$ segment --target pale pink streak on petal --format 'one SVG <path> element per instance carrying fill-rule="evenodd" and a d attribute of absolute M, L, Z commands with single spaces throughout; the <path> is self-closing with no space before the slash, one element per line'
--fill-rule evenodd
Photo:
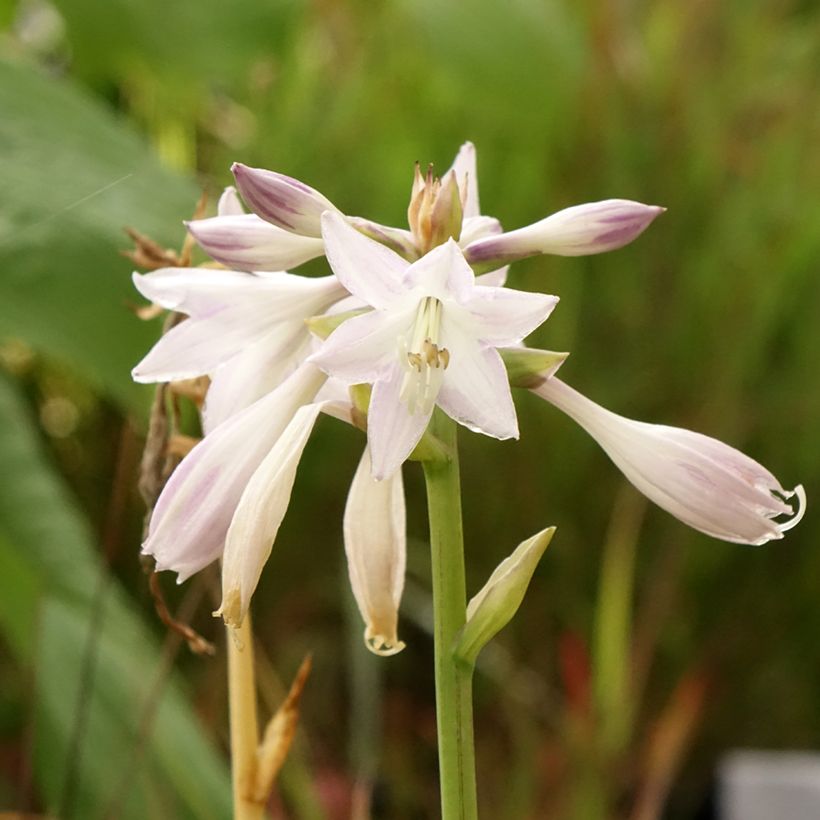
<path fill-rule="evenodd" d="M 475 331 L 482 342 L 495 347 L 502 346 L 511 346 L 521 341 L 548 318 L 558 302 L 558 297 L 539 293 L 532 293 L 506 288 L 476 286 L 471 297 L 463 303 L 463 307 L 471 314 L 475 321 Z"/>
<path fill-rule="evenodd" d="M 404 584 L 406 553 L 406 537 L 405 504 L 401 467 L 381 482 L 372 479 L 369 449 L 365 448 L 349 490 L 344 515 L 344 541 L 351 587 L 360 612 L 366 625 L 365 642 L 369 649 L 379 655 L 393 655 L 405 646 L 397 637 L 398 611 Z"/>
<path fill-rule="evenodd" d="M 173 473 L 162 492 L 151 517 L 148 538 L 143 546 L 143 552 L 154 556 L 158 569 L 177 571 L 180 582 L 219 557 L 234 512 L 246 483 L 285 428 L 298 408 L 311 401 L 325 380 L 324 374 L 308 364 L 297 371 L 277 389 L 216 428 L 191 451 Z"/>
<path fill-rule="evenodd" d="M 322 228 L 327 258 L 331 268 L 347 290 L 373 307 L 382 308 L 392 303 L 401 292 L 401 279 L 408 266 L 408 262 L 385 246 L 365 236 L 350 225 L 342 215 L 328 211 L 322 218 Z"/>
<path fill-rule="evenodd" d="M 471 264 L 500 264 L 538 254 L 551 254 L 567 256 L 589 255 L 614 250 L 628 244 L 638 237 L 664 209 L 627 200 L 614 199 L 570 207 L 524 228 L 472 242 L 465 250 L 465 255 Z"/>
<path fill-rule="evenodd" d="M 452 328 L 443 340 L 450 353 L 450 363 L 445 373 L 437 402 L 447 415 L 472 430 L 499 439 L 519 438 L 517 419 L 505 367 L 498 352 L 492 348 L 482 348 L 473 340 L 463 339 L 457 342 Z"/>
<path fill-rule="evenodd" d="M 428 425 L 432 412 L 418 412 L 411 414 L 406 403 L 399 397 L 404 375 L 404 371 L 397 364 L 384 378 L 376 382 L 373 388 L 368 414 L 368 442 L 371 454 L 373 479 L 382 480 L 393 475 L 417 445 Z"/>
<path fill-rule="evenodd" d="M 299 266 L 305 262 L 320 256 L 324 253 L 324 243 L 320 238 L 308 237 L 286 231 L 252 214 L 221 216 L 187 222 L 186 226 L 203 250 L 217 261 L 235 270 L 250 271 L 279 271 Z"/>
<path fill-rule="evenodd" d="M 684 429 L 633 421 L 607 411 L 553 376 L 533 391 L 565 412 L 592 435 L 628 479 L 651 500 L 693 528 L 717 538 L 738 543 L 760 544 L 782 537 L 783 532 L 795 524 L 804 509 L 805 497 L 801 488 L 787 493 L 769 471 L 739 451 L 717 440 Z M 796 510 L 782 499 L 798 495 L 800 509 Z M 773 519 L 785 514 L 794 515 L 789 521 L 779 522 Z"/>
<path fill-rule="evenodd" d="M 321 237 L 320 217 L 325 210 L 336 210 L 334 205 L 316 190 L 300 181 L 279 173 L 263 169 L 251 168 L 240 163 L 234 163 L 232 170 L 239 190 L 247 206 L 261 218 L 287 231 L 313 237 Z"/>

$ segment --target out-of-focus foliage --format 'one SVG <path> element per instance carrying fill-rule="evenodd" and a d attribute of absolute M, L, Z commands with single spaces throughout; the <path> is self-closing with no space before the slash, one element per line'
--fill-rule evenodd
<path fill-rule="evenodd" d="M 348 212 L 402 224 L 414 160 L 444 168 L 465 138 L 478 145 L 482 209 L 514 228 L 570 204 L 618 195 L 664 205 L 670 210 L 630 248 L 592 259 L 536 259 L 514 267 L 511 285 L 557 293 L 562 302 L 535 342 L 571 352 L 563 377 L 618 413 L 695 428 L 724 439 L 764 462 L 788 485 L 803 481 L 811 504 L 820 489 L 820 386 L 813 377 L 820 361 L 820 179 L 818 82 L 820 7 L 792 0 L 706 2 L 525 0 L 447 4 L 431 0 L 242 2 L 30 0 L 0 6 L 0 306 L 1 357 L 50 453 L 37 467 L 68 479 L 76 493 L 60 502 L 100 532 L 112 480 L 109 427 L 123 411 L 141 412 L 151 391 L 130 385 L 128 373 L 158 330 L 133 318 L 122 227 L 127 224 L 177 247 L 201 185 L 213 193 L 228 182 L 233 159 L 303 177 Z M 515 544 L 550 523 L 559 530 L 512 625 L 488 648 L 477 695 L 481 795 L 488 817 L 580 816 L 645 799 L 668 773 L 676 781 L 671 816 L 691 817 L 704 798 L 717 755 L 735 745 L 807 746 L 820 735 L 819 529 L 812 514 L 782 542 L 755 549 L 714 542 L 641 503 L 584 434 L 528 394 L 520 397 L 521 445 L 463 436 L 470 593 Z M 338 805 L 361 761 L 345 756 L 345 738 L 365 732 L 362 662 L 345 655 L 340 513 L 361 440 L 327 421 L 307 450 L 289 515 L 254 604 L 262 641 L 277 667 L 290 672 L 309 647 L 316 657 L 302 712 L 309 739 L 284 772 L 291 816 L 318 816 L 312 789 L 327 806 Z M 402 654 L 382 665 L 386 719 L 379 771 L 386 817 L 433 816 L 435 804 L 430 645 L 424 626 L 428 578 L 422 498 L 415 469 L 407 468 L 412 546 Z M 64 652 L 80 663 L 94 571 L 85 552 L 84 610 L 52 595 L 45 583 L 56 556 L 81 561 L 58 544 L 14 538 L 0 520 L 3 632 L 12 652 L 2 716 L 23 708 L 28 679 L 58 679 Z M 215 737 L 222 733 L 220 659 L 184 662 L 194 701 Z M 133 525 L 123 537 L 116 606 L 152 621 L 136 559 L 138 534 Z M 118 671 L 115 604 L 109 604 L 94 685 L 113 702 L 129 693 Z M 41 761 L 58 759 L 66 744 L 34 724 L 38 756 L 33 796 L 53 809 L 57 776 Z M 158 779 L 154 748 L 135 773 L 131 805 Z M 210 778 L 210 753 L 201 746 L 187 758 L 195 782 Z M 10 722 L 15 759 L 26 757 L 26 718 Z M 54 401 L 76 407 L 75 427 L 53 424 Z M 35 688 L 37 710 L 48 710 L 47 692 Z M 37 651 L 17 634 L 43 634 Z M 189 795 L 171 768 L 166 783 Z M 677 748 L 660 746 L 669 737 L 689 738 Z M 175 720 L 190 720 L 176 695 Z M 23 768 L 3 767 L 10 782 Z M 360 711 L 339 721 L 352 702 Z"/>

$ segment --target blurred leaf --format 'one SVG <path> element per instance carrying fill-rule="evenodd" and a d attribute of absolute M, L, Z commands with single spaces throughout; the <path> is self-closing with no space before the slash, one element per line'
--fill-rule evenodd
<path fill-rule="evenodd" d="M 5 378 L 0 379 L 0 456 L 5 467 L 0 474 L 0 565 L 5 571 L 0 576 L 0 625 L 22 666 L 35 665 L 38 715 L 36 774 L 46 803 L 54 809 L 58 806 L 74 727 L 90 616 L 100 568 L 91 535 L 41 452 L 25 408 L 13 385 Z M 111 580 L 99 629 L 94 684 L 83 696 L 88 698 L 88 721 L 79 750 L 77 799 L 70 816 L 89 820 L 100 817 L 131 760 L 143 703 L 160 663 L 156 643 L 115 581 Z M 124 818 L 145 818 L 147 806 L 155 806 L 148 815 L 155 818 L 225 818 L 230 814 L 230 787 L 226 770 L 205 738 L 176 683 L 169 683 L 165 688 L 136 780 L 132 777 Z M 31 600 L 39 587 L 43 591 L 38 601 Z"/>
<path fill-rule="evenodd" d="M 178 247 L 185 233 L 180 221 L 190 215 L 198 195 L 194 185 L 162 169 L 139 139 L 103 107 L 68 82 L 54 80 L 33 69 L 0 61 L 0 177 L 4 182 L 0 197 L 0 300 L 4 305 L 0 320 L 0 336 L 16 336 L 57 360 L 68 362 L 105 391 L 129 407 L 142 407 L 149 399 L 148 392 L 132 384 L 128 373 L 156 336 L 156 328 L 138 321 L 127 308 L 129 303 L 140 302 L 129 281 L 131 266 L 118 252 L 129 245 L 121 230 L 129 224 L 163 243 Z"/>

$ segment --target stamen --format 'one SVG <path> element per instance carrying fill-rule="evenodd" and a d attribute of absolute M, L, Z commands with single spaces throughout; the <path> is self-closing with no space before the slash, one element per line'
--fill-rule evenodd
<path fill-rule="evenodd" d="M 425 297 L 419 304 L 410 342 L 404 336 L 399 340 L 400 356 L 406 370 L 400 391 L 400 399 L 407 403 L 410 414 L 420 412 L 427 414 L 432 410 L 443 380 L 444 371 L 448 367 L 450 359 L 449 350 L 438 347 L 441 319 L 441 302 L 433 297 Z"/>

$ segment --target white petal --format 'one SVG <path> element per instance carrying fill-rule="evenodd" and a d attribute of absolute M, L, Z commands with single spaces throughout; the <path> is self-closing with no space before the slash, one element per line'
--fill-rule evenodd
<path fill-rule="evenodd" d="M 473 242 L 487 237 L 501 234 L 503 230 L 500 222 L 495 218 L 487 216 L 476 216 L 463 219 L 462 228 L 458 242 L 459 246 L 464 248 Z"/>
<path fill-rule="evenodd" d="M 230 216 L 243 215 L 245 211 L 237 194 L 235 187 L 231 186 L 227 186 L 218 200 L 217 209 L 218 216 Z"/>
<path fill-rule="evenodd" d="M 341 324 L 309 359 L 329 374 L 349 384 L 374 382 L 386 368 L 396 363 L 400 354 L 400 340 L 409 334 L 409 330 L 416 312 L 416 304 L 409 304 L 405 309 L 393 312 L 375 311 L 348 319 Z"/>
<path fill-rule="evenodd" d="M 493 271 L 476 276 L 476 284 L 491 287 L 503 287 L 506 283 L 509 270 L 509 264 Z"/>
<path fill-rule="evenodd" d="M 212 373 L 203 411 L 203 424 L 206 434 L 231 416 L 247 407 L 274 389 L 304 361 L 310 351 L 311 337 L 303 321 L 295 321 L 277 324 L 272 331 L 238 353 Z"/>
<path fill-rule="evenodd" d="M 238 627 L 244 618 L 264 566 L 271 552 L 272 546 L 288 507 L 299 461 L 322 405 L 314 403 L 300 408 L 256 470 L 242 493 L 227 535 L 222 568 L 222 604 L 218 612 L 229 626 Z"/>
<path fill-rule="evenodd" d="M 324 375 L 314 367 L 305 364 L 276 390 L 216 428 L 193 449 L 177 468 L 161 493 L 151 518 L 148 537 L 142 551 L 155 557 L 158 569 L 176 571 L 182 581 L 217 558 L 222 552 L 227 531 L 245 485 L 300 406 L 312 400 L 324 381 Z"/>
<path fill-rule="evenodd" d="M 664 209 L 627 200 L 612 199 L 568 208 L 524 228 L 472 242 L 465 250 L 465 256 L 471 264 L 501 264 L 537 254 L 554 254 L 567 256 L 590 255 L 620 248 L 636 239 Z"/>
<path fill-rule="evenodd" d="M 347 221 L 364 235 L 385 246 L 407 260 L 417 259 L 418 254 L 413 236 L 410 231 L 380 224 L 360 217 L 346 216 Z"/>
<path fill-rule="evenodd" d="M 779 537 L 799 519 L 805 506 L 805 496 L 800 488 L 787 493 L 769 471 L 729 445 L 687 430 L 629 420 L 604 409 L 553 376 L 533 391 L 564 411 L 592 435 L 628 479 L 651 500 L 690 526 L 716 538 L 739 543 L 760 544 Z M 788 504 L 784 500 L 797 494 L 799 510 Z M 783 523 L 774 520 L 782 515 L 795 515 Z"/>
<path fill-rule="evenodd" d="M 433 409 L 426 413 L 421 411 L 411 414 L 406 403 L 399 397 L 405 372 L 397 365 L 374 385 L 368 412 L 368 442 L 371 454 L 373 479 L 383 480 L 393 475 L 411 453 L 427 428 Z"/>
<path fill-rule="evenodd" d="M 455 172 L 459 188 L 462 192 L 462 207 L 465 218 L 477 217 L 480 213 L 477 173 L 476 152 L 474 145 L 470 142 L 465 142 L 460 148 L 450 169 Z"/>
<path fill-rule="evenodd" d="M 453 297 L 460 301 L 469 297 L 475 285 L 475 276 L 455 241 L 451 239 L 438 246 L 407 268 L 403 280 L 405 288 L 418 288 L 425 294 L 443 301 Z"/>
<path fill-rule="evenodd" d="M 329 210 L 336 211 L 335 206 L 316 190 L 298 180 L 269 170 L 253 168 L 235 162 L 232 169 L 239 190 L 248 207 L 261 218 L 287 231 L 313 237 L 321 237 L 320 218 L 323 212 Z"/>
<path fill-rule="evenodd" d="M 475 286 L 470 298 L 461 304 L 474 317 L 477 336 L 482 342 L 495 346 L 511 346 L 522 340 L 546 320 L 558 302 L 558 297 L 537 293 L 532 293 L 505 288 Z"/>
<path fill-rule="evenodd" d="M 450 328 L 443 329 L 445 333 L 443 340 L 450 353 L 450 360 L 437 401 L 438 405 L 452 418 L 470 429 L 500 439 L 518 438 L 517 419 L 505 368 L 498 352 L 493 348 L 481 349 L 475 340 L 464 337 L 461 332 Z"/>
<path fill-rule="evenodd" d="M 370 650 L 381 655 L 393 655 L 405 647 L 397 635 L 398 610 L 404 584 L 406 551 L 405 503 L 401 468 L 383 482 L 372 479 L 369 449 L 365 449 L 350 487 L 344 514 L 344 542 L 352 591 L 365 624 L 365 643 Z"/>
<path fill-rule="evenodd" d="M 247 347 L 273 332 L 278 322 L 299 321 L 322 311 L 345 293 L 338 281 L 332 276 L 314 279 L 278 272 L 258 276 L 236 272 L 201 269 L 167 269 L 144 276 L 134 275 L 134 282 L 143 294 L 166 307 L 190 313 L 191 317 L 163 336 L 132 372 L 133 379 L 140 382 L 173 381 L 211 373 Z"/>
<path fill-rule="evenodd" d="M 205 252 L 218 262 L 234 270 L 255 271 L 279 271 L 295 267 L 324 254 L 324 242 L 319 238 L 304 236 L 286 231 L 262 219 L 254 214 L 222 216 L 186 222 L 188 229 Z"/>
<path fill-rule="evenodd" d="M 380 308 L 387 306 L 402 292 L 401 279 L 408 266 L 407 262 L 385 246 L 368 238 L 350 225 L 342 215 L 328 211 L 322 217 L 322 229 L 328 262 L 336 275 L 347 290 L 373 307 Z"/>

